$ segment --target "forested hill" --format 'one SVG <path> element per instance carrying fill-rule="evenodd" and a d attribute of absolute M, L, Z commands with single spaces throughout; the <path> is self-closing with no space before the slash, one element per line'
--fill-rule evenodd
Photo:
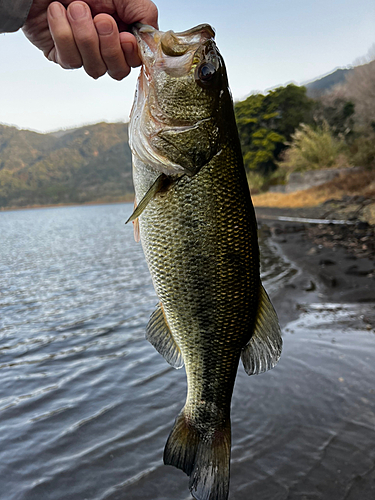
<path fill-rule="evenodd" d="M 110 201 L 131 200 L 133 196 L 133 188 L 131 174 L 131 155 L 128 143 L 128 125 L 123 123 L 101 123 L 56 134 L 41 134 L 0 124 L 0 208 L 10 207 L 67 203 L 102 202 Z"/>
<path fill-rule="evenodd" d="M 307 96 L 314 98 L 325 93 L 330 90 L 336 85 L 340 84 L 344 84 L 348 75 L 353 72 L 353 69 L 345 68 L 337 68 L 336 70 L 324 76 L 306 84 L 305 85 L 307 92 Z"/>

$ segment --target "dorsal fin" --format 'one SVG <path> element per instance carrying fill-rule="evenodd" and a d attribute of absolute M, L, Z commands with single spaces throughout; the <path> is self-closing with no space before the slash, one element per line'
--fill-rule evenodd
<path fill-rule="evenodd" d="M 241 351 L 241 357 L 245 370 L 248 375 L 257 374 L 261 373 L 273 368 L 277 363 L 280 357 L 282 348 L 282 341 L 280 328 L 275 310 L 262 284 L 260 287 L 260 294 L 257 315 L 255 322 L 253 335 L 248 343 Z"/>
<path fill-rule="evenodd" d="M 182 368 L 184 364 L 184 361 L 179 347 L 175 340 L 166 320 L 162 304 L 159 304 L 156 309 L 152 314 L 148 323 L 146 333 L 146 338 L 165 359 L 170 365 L 177 369 Z"/>

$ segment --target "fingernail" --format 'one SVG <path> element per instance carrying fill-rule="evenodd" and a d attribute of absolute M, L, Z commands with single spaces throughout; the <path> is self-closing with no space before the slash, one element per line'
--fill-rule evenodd
<path fill-rule="evenodd" d="M 106 20 L 100 20 L 102 21 L 97 21 L 95 24 L 97 31 L 99 35 L 108 35 L 112 34 L 113 30 L 113 26 L 111 22 Z"/>
<path fill-rule="evenodd" d="M 74 20 L 79 20 L 85 18 L 87 15 L 87 10 L 85 6 L 81 3 L 72 3 L 69 7 L 69 12 L 71 16 Z"/>
<path fill-rule="evenodd" d="M 50 16 L 55 19 L 62 17 L 64 14 L 65 16 L 65 9 L 62 4 L 58 3 L 59 2 L 55 2 L 49 5 L 48 11 Z"/>

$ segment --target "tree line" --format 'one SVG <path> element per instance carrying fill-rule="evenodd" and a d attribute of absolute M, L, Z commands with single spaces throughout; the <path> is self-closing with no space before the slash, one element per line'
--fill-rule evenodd
<path fill-rule="evenodd" d="M 354 68 L 346 76 L 346 80 L 325 92 L 309 97 L 305 87 L 292 84 L 272 90 L 265 94 L 258 93 L 251 95 L 245 100 L 235 103 L 235 113 L 245 166 L 250 184 L 254 192 L 264 190 L 271 184 L 284 182 L 291 171 L 298 171 L 355 165 L 375 170 L 375 60 Z"/>
<path fill-rule="evenodd" d="M 286 182 L 290 171 L 349 166 L 353 165 L 375 170 L 375 60 L 364 63 L 345 73 L 346 80 L 327 91 L 309 97 L 305 87 L 292 84 L 274 89 L 265 94 L 257 93 L 234 105 L 236 118 L 247 176 L 253 193 L 265 190 L 271 185 Z M 100 123 L 56 134 L 41 134 L 0 125 L 0 207 L 129 200 L 134 196 L 131 176 L 131 155 L 128 143 L 128 129 L 125 123 L 112 124 Z"/>

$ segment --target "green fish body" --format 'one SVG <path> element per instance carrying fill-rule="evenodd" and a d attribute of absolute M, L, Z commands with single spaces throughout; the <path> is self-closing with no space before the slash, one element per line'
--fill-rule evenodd
<path fill-rule="evenodd" d="M 276 314 L 260 282 L 257 225 L 246 179 L 224 63 L 213 40 L 214 34 L 210 26 L 202 25 L 182 33 L 162 32 L 141 24 L 135 31 L 143 63 L 130 123 L 130 140 L 133 156 L 133 173 L 137 206 L 130 220 L 135 220 L 156 292 L 160 302 L 150 319 L 147 329 L 147 338 L 172 366 L 180 368 L 185 364 L 188 386 L 187 402 L 178 417 L 166 445 L 163 462 L 178 467 L 190 476 L 190 491 L 197 500 L 224 500 L 228 497 L 230 453 L 230 408 L 232 394 L 240 356 L 248 374 L 259 373 L 273 367 L 279 359 L 282 343 Z"/>

